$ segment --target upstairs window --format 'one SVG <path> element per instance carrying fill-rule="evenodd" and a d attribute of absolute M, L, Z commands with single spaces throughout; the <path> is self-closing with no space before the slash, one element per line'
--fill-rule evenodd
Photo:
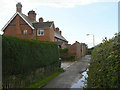
<path fill-rule="evenodd" d="M 24 34 L 27 34 L 27 30 L 24 30 Z"/>
<path fill-rule="evenodd" d="M 44 30 L 37 30 L 37 36 L 44 36 Z"/>

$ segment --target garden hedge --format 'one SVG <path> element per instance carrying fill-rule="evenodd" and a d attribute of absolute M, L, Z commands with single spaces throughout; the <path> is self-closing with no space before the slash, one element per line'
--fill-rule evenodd
<path fill-rule="evenodd" d="M 74 61 L 75 60 L 75 56 L 73 55 L 68 55 L 68 48 L 63 48 L 65 49 L 59 48 L 60 57 L 62 61 Z"/>
<path fill-rule="evenodd" d="M 96 47 L 95 48 L 92 52 L 91 61 L 90 63 L 88 76 L 87 81 L 87 87 L 90 88 L 118 88 L 120 85 L 120 81 L 119 83 L 120 79 L 119 80 L 120 72 L 120 68 L 119 70 L 120 62 L 120 33 L 118 37 L 117 35 L 108 41 L 107 40 L 103 43 L 99 45 Z"/>
<path fill-rule="evenodd" d="M 56 43 L 47 41 L 32 40 L 24 39 L 19 38 L 10 36 L 2 36 L 2 64 L 3 72 L 2 70 L 3 78 L 3 79 L 7 77 L 12 75 L 16 75 L 20 74 L 25 75 L 27 73 L 35 71 L 36 69 L 50 65 L 53 63 L 58 63 L 58 68 L 59 66 L 59 58 L 58 47 Z"/>

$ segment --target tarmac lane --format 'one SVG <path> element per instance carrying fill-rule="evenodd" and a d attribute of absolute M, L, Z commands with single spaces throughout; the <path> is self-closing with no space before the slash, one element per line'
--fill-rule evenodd
<path fill-rule="evenodd" d="M 79 60 L 66 69 L 67 70 L 55 78 L 43 87 L 44 88 L 71 88 L 71 87 L 74 83 L 80 79 L 80 77 L 82 77 L 81 73 L 87 70 L 88 67 L 90 62 L 91 56 L 89 55 L 87 55 L 83 57 Z"/>

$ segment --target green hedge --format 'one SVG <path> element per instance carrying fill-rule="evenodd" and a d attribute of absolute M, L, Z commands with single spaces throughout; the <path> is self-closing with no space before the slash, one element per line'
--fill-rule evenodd
<path fill-rule="evenodd" d="M 120 79 L 117 77 L 120 76 L 120 71 L 119 67 L 120 63 L 120 36 L 115 36 L 115 37 L 109 40 L 110 41 L 105 41 L 104 43 L 99 45 L 96 47 L 95 48 L 92 53 L 91 60 L 89 68 L 89 71 L 87 81 L 87 87 L 90 88 L 118 88 L 120 85 L 119 80 L 120 82 Z"/>
<path fill-rule="evenodd" d="M 60 57 L 62 61 L 74 61 L 75 60 L 75 56 L 68 55 L 68 48 L 64 48 L 64 49 L 59 48 Z"/>
<path fill-rule="evenodd" d="M 15 37 L 9 36 L 3 36 L 2 39 L 2 64 L 3 72 L 2 70 L 3 78 L 4 79 L 9 76 L 13 75 L 17 75 L 20 74 L 25 75 L 27 73 L 32 72 L 39 68 L 44 67 L 45 67 L 52 64 L 53 63 L 58 63 L 58 68 L 59 66 L 59 58 L 58 47 L 56 43 L 52 42 L 45 41 L 33 40 L 23 39 Z"/>
<path fill-rule="evenodd" d="M 68 53 L 68 48 L 63 48 L 65 49 L 59 48 L 60 55 L 61 54 Z"/>

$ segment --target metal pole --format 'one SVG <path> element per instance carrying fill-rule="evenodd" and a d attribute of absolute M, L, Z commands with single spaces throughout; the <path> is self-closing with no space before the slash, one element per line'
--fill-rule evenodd
<path fill-rule="evenodd" d="M 95 42 L 94 35 L 92 34 L 86 34 L 87 36 L 92 35 L 93 35 L 93 48 L 95 46 Z"/>

